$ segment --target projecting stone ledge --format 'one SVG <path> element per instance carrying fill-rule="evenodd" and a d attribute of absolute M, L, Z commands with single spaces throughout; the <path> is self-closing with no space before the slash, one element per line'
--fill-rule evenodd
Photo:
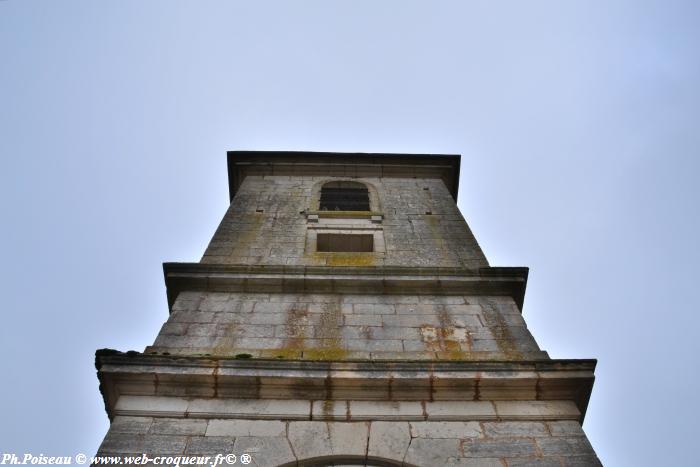
<path fill-rule="evenodd" d="M 486 362 L 435 362 L 431 361 L 381 362 L 286 361 L 262 359 L 221 359 L 143 355 L 135 352 L 124 354 L 113 351 L 97 353 L 96 362 L 101 389 L 108 413 L 112 418 L 118 399 L 123 396 L 151 396 L 234 399 L 366 400 L 385 401 L 571 401 L 578 409 L 583 420 L 593 384 L 595 360 L 500 361 Z"/>
<path fill-rule="evenodd" d="M 474 270 L 463 268 L 435 267 L 359 267 L 235 265 L 196 263 L 163 263 L 164 275 L 170 309 L 181 291 L 239 292 L 320 293 L 408 294 L 435 294 L 442 295 L 459 294 L 509 296 L 513 298 L 520 309 L 522 309 L 528 274 L 528 267 L 484 267 Z"/>

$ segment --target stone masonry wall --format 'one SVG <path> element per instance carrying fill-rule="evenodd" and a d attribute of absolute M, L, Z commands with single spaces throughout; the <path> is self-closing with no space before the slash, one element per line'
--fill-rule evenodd
<path fill-rule="evenodd" d="M 109 456 L 186 456 L 209 456 L 213 459 L 218 454 L 250 454 L 253 465 L 261 467 L 286 465 L 321 457 L 327 458 L 327 465 L 346 465 L 347 459 L 366 460 L 368 467 L 380 461 L 391 461 L 393 465 L 429 467 L 444 466 L 512 467 L 517 466 L 594 466 L 601 465 L 578 422 L 571 420 L 525 421 L 376 421 L 337 422 L 305 420 L 183 419 L 118 416 L 114 420 L 98 454 Z M 332 464 L 334 455 L 338 463 Z"/>
<path fill-rule="evenodd" d="M 510 297 L 467 296 L 393 295 L 290 294 L 182 292 L 173 305 L 173 311 L 154 343 L 146 352 L 194 355 L 234 356 L 245 352 L 253 356 L 316 359 L 371 359 L 521 359 L 546 358 L 531 335 L 514 301 Z"/>
<path fill-rule="evenodd" d="M 331 258 L 305 251 L 307 221 L 303 211 L 314 211 L 319 208 L 316 201 L 321 186 L 325 181 L 342 180 L 338 178 L 303 176 L 248 176 L 241 185 L 202 259 L 202 263 L 237 264 L 312 265 L 357 265 L 352 256 L 343 258 L 341 254 Z M 353 180 L 368 183 L 374 204 L 371 208 L 383 215 L 382 226 L 387 253 L 362 255 L 362 265 L 457 267 L 474 269 L 488 265 L 486 259 L 443 182 L 437 179 L 363 178 Z"/>
<path fill-rule="evenodd" d="M 594 466 L 601 465 L 579 424 L 585 407 L 572 378 L 581 378 L 585 392 L 586 376 L 567 370 L 571 365 L 552 363 L 532 337 L 513 298 L 488 294 L 504 293 L 492 284 L 500 280 L 498 269 L 475 271 L 490 266 L 442 180 L 426 178 L 354 178 L 369 187 L 371 214 L 318 212 L 318 193 L 324 182 L 347 179 L 316 176 L 248 176 L 244 179 L 200 263 L 231 265 L 349 267 L 343 280 L 352 281 L 352 267 L 460 268 L 468 281 L 479 277 L 478 289 L 464 287 L 475 295 L 426 295 L 430 290 L 457 293 L 440 270 L 437 278 L 444 288 L 418 290 L 425 281 L 405 282 L 407 289 L 385 289 L 403 294 L 373 294 L 363 287 L 363 277 L 355 276 L 357 287 L 341 289 L 366 293 L 259 293 L 194 291 L 187 287 L 212 290 L 274 290 L 269 288 L 228 288 L 229 272 L 248 268 L 203 267 L 179 289 L 169 284 L 169 293 L 179 290 L 170 315 L 152 346 L 144 353 L 178 356 L 172 357 L 127 354 L 122 358 L 142 360 L 141 366 L 117 361 L 99 368 L 101 385 L 112 423 L 97 455 L 113 456 L 211 456 L 199 465 L 210 465 L 216 455 L 250 454 L 254 466 L 463 466 Z M 320 233 L 372 235 L 374 252 L 338 253 L 315 251 Z M 373 387 L 373 379 L 347 360 L 410 360 L 414 362 L 373 362 L 362 366 L 391 367 L 387 392 Z M 324 366 L 324 362 L 282 363 L 282 373 L 271 359 L 343 361 L 341 375 L 330 371 L 320 377 L 322 392 L 313 392 L 311 366 Z M 462 368 L 460 363 L 439 364 L 437 360 L 452 360 L 476 368 L 474 390 L 449 382 L 450 367 Z M 217 381 L 243 375 L 250 364 L 271 367 L 254 383 L 240 378 L 223 393 Z M 416 392 L 419 385 L 403 384 L 418 375 L 430 385 L 425 393 Z M 271 392 L 246 391 L 248 385 L 259 387 L 263 379 Z M 433 391 L 433 381 L 447 380 L 443 393 Z M 306 281 L 306 268 L 286 268 Z M 519 371 L 522 362 L 532 365 L 535 370 Z M 192 362 L 215 362 L 217 367 L 199 366 Z M 556 365 L 543 376 L 541 367 L 551 363 Z M 301 292 L 311 289 L 284 287 L 279 290 Z M 266 268 L 253 268 L 265 281 Z M 296 386 L 284 386 L 294 376 Z M 242 363 L 237 358 L 261 359 Z M 493 363 L 470 364 L 471 359 Z"/>

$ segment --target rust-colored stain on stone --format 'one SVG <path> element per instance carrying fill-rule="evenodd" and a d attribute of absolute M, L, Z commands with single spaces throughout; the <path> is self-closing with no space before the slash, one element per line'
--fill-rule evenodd
<path fill-rule="evenodd" d="M 470 358 L 468 351 L 471 350 L 471 345 L 469 333 L 465 328 L 456 327 L 446 308 L 448 305 L 437 305 L 437 312 L 440 323 L 439 327 L 424 325 L 420 327 L 421 340 L 429 351 L 441 352 L 443 358 L 454 360 L 466 360 Z"/>
<path fill-rule="evenodd" d="M 236 328 L 236 323 L 230 323 L 226 325 L 224 335 L 217 338 L 215 345 L 212 349 L 211 353 L 215 356 L 230 357 L 236 353 L 236 340 L 235 336 Z"/>
<path fill-rule="evenodd" d="M 304 332 L 308 327 L 309 323 L 308 318 L 308 305 L 304 303 L 294 303 L 287 309 L 286 324 L 287 337 L 286 339 L 283 350 L 303 350 L 305 347 L 305 340 L 307 337 Z"/>
<path fill-rule="evenodd" d="M 347 352 L 343 347 L 340 332 L 340 327 L 342 323 L 341 299 L 338 295 L 335 302 L 327 303 L 322 304 L 323 311 L 320 315 L 318 329 L 318 335 L 323 336 L 321 347 L 308 349 L 304 351 L 304 358 L 315 360 L 339 360 L 343 359 L 347 356 Z"/>

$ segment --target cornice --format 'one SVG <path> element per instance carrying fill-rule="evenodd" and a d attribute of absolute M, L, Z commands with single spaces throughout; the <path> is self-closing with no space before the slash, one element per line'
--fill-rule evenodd
<path fill-rule="evenodd" d="M 483 361 L 298 361 L 267 359 L 234 359 L 169 356 L 97 351 L 96 362 L 101 389 L 108 413 L 112 416 L 115 404 L 121 395 L 223 398 L 335 400 L 423 401 L 568 401 L 576 403 L 583 420 L 594 380 L 595 360 Z"/>
<path fill-rule="evenodd" d="M 521 311 L 527 282 L 528 269 L 523 267 L 487 267 L 474 270 L 459 268 L 431 268 L 409 267 L 350 267 L 247 265 L 230 265 L 199 263 L 163 263 L 163 269 L 170 309 L 181 291 L 241 292 L 248 293 L 320 293 L 448 295 L 487 295 L 512 297 Z"/>
<path fill-rule="evenodd" d="M 436 178 L 442 179 L 456 202 L 459 185 L 460 155 L 452 154 L 409 154 L 387 153 L 350 153 L 299 151 L 229 151 L 227 155 L 230 199 L 232 200 L 245 177 L 249 175 L 290 175 L 356 177 Z"/>

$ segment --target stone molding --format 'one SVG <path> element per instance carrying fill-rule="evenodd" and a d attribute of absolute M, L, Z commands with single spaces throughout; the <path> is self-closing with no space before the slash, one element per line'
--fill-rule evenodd
<path fill-rule="evenodd" d="M 177 296 L 182 291 L 242 292 L 255 293 L 344 293 L 361 294 L 478 295 L 512 296 L 521 312 L 528 276 L 528 267 L 486 267 L 475 270 L 460 268 L 429 268 L 388 266 L 364 267 L 229 265 L 199 263 L 164 263 L 163 268 L 170 311 Z"/>
<path fill-rule="evenodd" d="M 595 360 L 578 360 L 462 362 L 332 361 L 294 361 L 259 359 L 219 359 L 196 357 L 178 357 L 98 351 L 96 361 L 100 386 L 110 418 L 115 415 L 115 407 L 121 395 L 235 399 L 278 399 L 395 401 L 572 401 L 578 408 L 582 422 L 593 385 Z"/>
<path fill-rule="evenodd" d="M 277 176 L 292 175 L 339 177 L 350 179 L 375 177 L 384 178 L 390 177 L 407 178 L 435 178 L 442 179 L 456 202 L 459 182 L 460 155 L 432 154 L 350 153 L 275 151 L 229 151 L 227 155 L 230 199 L 231 201 L 247 175 L 273 175 Z"/>
<path fill-rule="evenodd" d="M 418 421 L 441 422 L 470 421 L 514 421 L 579 420 L 581 415 L 577 406 L 570 401 L 388 401 L 273 399 L 261 400 L 239 399 L 201 398 L 162 396 L 143 396 L 121 395 L 113 410 L 114 416 L 202 419 L 218 419 L 300 421 L 304 420 L 353 422 L 358 421 Z"/>

